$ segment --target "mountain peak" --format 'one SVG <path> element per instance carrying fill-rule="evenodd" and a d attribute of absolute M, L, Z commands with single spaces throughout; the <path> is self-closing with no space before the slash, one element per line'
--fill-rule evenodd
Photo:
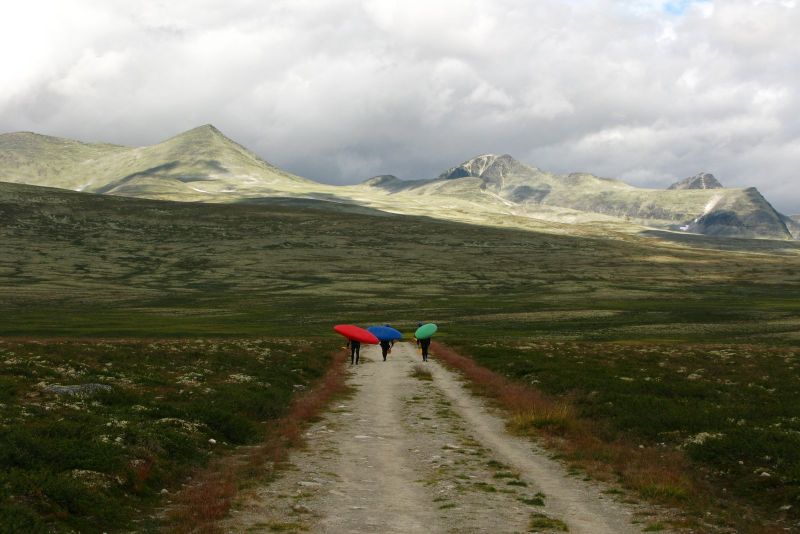
<path fill-rule="evenodd" d="M 222 135 L 222 132 L 212 124 L 208 123 L 197 127 L 190 131 L 196 130 L 199 131 L 205 131 L 211 133 L 219 134 Z"/>
<path fill-rule="evenodd" d="M 719 189 L 724 187 L 712 174 L 702 172 L 673 184 L 667 189 L 672 190 L 701 189 Z"/>
<path fill-rule="evenodd" d="M 397 176 L 391 175 L 379 175 L 370 178 L 362 182 L 363 185 L 374 186 L 378 187 L 396 182 L 400 180 Z"/>
<path fill-rule="evenodd" d="M 219 139 L 231 141 L 228 137 L 224 135 L 221 131 L 211 124 L 205 124 L 180 133 L 168 139 L 167 141 L 174 140 L 187 140 L 194 141 Z"/>
<path fill-rule="evenodd" d="M 486 172 L 492 168 L 499 165 L 506 168 L 519 165 L 518 161 L 508 154 L 499 155 L 493 154 L 484 154 L 472 158 L 455 167 L 451 168 L 439 175 L 438 179 L 454 179 L 466 177 L 483 177 Z"/>

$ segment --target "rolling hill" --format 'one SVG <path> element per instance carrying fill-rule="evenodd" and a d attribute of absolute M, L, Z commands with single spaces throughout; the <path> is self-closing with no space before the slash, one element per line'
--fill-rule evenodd
<path fill-rule="evenodd" d="M 639 232 L 643 227 L 730 237 L 789 239 L 800 237 L 800 224 L 778 213 L 756 189 L 724 189 L 712 175 L 701 174 L 673 185 L 669 190 L 640 189 L 623 182 L 582 173 L 558 175 L 521 163 L 508 155 L 481 155 L 452 168 L 433 179 L 403 180 L 391 175 L 380 175 L 355 186 L 335 186 L 318 183 L 281 170 L 230 139 L 211 125 L 204 125 L 152 146 L 133 148 L 107 144 L 89 144 L 26 132 L 0 135 L 0 181 L 29 184 L 128 197 L 197 202 L 253 202 L 272 197 L 295 197 L 358 205 L 396 213 L 427 216 L 486 225 L 522 228 L 561 233 Z"/>
<path fill-rule="evenodd" d="M 260 194 L 271 191 L 273 185 L 283 183 L 310 183 L 309 181 L 276 168 L 225 136 L 212 125 L 204 125 L 152 146 L 132 148 L 103 144 L 88 144 L 26 132 L 0 135 L 0 175 L 4 181 L 114 195 L 149 198 L 169 198 L 185 200 L 203 199 L 210 194 L 247 194 L 256 191 Z"/>

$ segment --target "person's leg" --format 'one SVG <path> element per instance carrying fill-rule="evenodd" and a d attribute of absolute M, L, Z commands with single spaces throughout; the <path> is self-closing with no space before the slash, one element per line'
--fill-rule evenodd
<path fill-rule="evenodd" d="M 355 346 L 351 346 L 351 364 L 352 366 L 355 362 L 355 354 L 356 350 Z"/>
<path fill-rule="evenodd" d="M 356 350 L 356 365 L 358 365 L 360 357 L 360 345 Z"/>

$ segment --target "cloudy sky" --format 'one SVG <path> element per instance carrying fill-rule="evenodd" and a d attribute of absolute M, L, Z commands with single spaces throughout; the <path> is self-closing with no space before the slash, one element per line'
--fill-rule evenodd
<path fill-rule="evenodd" d="M 0 24 L 0 132 L 24 130 L 85 140 L 137 145 L 151 144 L 198 125 L 210 122 L 266 159 L 296 174 L 331 183 L 349 183 L 386 172 L 405 178 L 426 178 L 479 153 L 508 153 L 525 162 L 556 172 L 586 171 L 656 188 L 701 171 L 713 172 L 727 186 L 757 185 L 780 210 L 800 213 L 800 9 L 796 0 L 257 0 L 126 1 L 112 0 L 30 0 L 4 4 Z"/>

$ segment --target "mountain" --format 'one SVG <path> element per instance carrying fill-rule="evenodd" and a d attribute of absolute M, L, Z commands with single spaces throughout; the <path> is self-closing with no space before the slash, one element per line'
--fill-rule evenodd
<path fill-rule="evenodd" d="M 730 189 L 716 188 L 717 181 L 710 175 L 700 175 L 684 181 L 681 188 L 674 187 L 667 190 L 653 190 L 638 188 L 617 180 L 597 177 L 586 173 L 563 175 L 553 174 L 519 162 L 509 155 L 493 155 L 489 154 L 476 157 L 448 170 L 435 179 L 403 191 L 410 193 L 449 195 L 462 195 L 464 186 L 471 187 L 512 206 L 532 217 L 566 216 L 568 210 L 585 222 L 590 214 L 629 221 L 648 226 L 727 237 L 765 237 L 779 239 L 792 239 L 791 234 L 783 218 L 756 189 Z"/>
<path fill-rule="evenodd" d="M 672 184 L 668 189 L 673 190 L 700 189 L 722 189 L 723 185 L 715 178 L 713 174 L 707 173 L 701 173 Z"/>
<path fill-rule="evenodd" d="M 150 198 L 169 198 L 189 200 L 201 200 L 208 195 L 262 193 L 283 182 L 306 183 L 308 180 L 289 174 L 270 164 L 226 137 L 212 125 L 205 125 L 191 130 L 152 146 L 133 148 L 102 144 L 87 144 L 69 140 L 29 133 L 7 134 L 0 136 L 0 181 L 48 186 L 97 193 Z"/>
<path fill-rule="evenodd" d="M 84 184 L 84 174 L 74 169 L 82 164 L 89 168 L 94 161 L 130 150 L 126 147 L 108 144 L 91 144 L 28 132 L 20 132 L 0 135 L 0 181 L 55 187 L 80 191 Z"/>
<path fill-rule="evenodd" d="M 154 199 L 201 202 L 261 202 L 266 198 L 282 197 L 321 200 L 403 214 L 420 215 L 484 225 L 521 228 L 558 233 L 606 234 L 610 232 L 637 233 L 645 227 L 720 236 L 783 239 L 800 238 L 800 223 L 775 211 L 756 189 L 726 189 L 710 174 L 700 174 L 682 181 L 667 190 L 640 189 L 615 179 L 602 178 L 586 173 L 554 174 L 520 162 L 509 155 L 483 154 L 451 168 L 432 179 L 404 180 L 392 175 L 379 175 L 354 186 L 335 186 L 318 183 L 281 170 L 224 135 L 212 125 L 204 125 L 151 146 L 134 148 L 108 144 L 92 144 L 25 132 L 0 135 L 0 181 L 46 186 L 103 194 Z"/>
<path fill-rule="evenodd" d="M 786 226 L 788 230 L 794 238 L 800 240 L 800 215 L 794 215 L 790 216 L 782 216 L 783 221 Z"/>
<path fill-rule="evenodd" d="M 417 185 L 428 182 L 425 180 L 420 180 L 414 181 L 401 179 L 393 175 L 379 175 L 363 181 L 361 185 L 373 188 L 377 188 L 387 192 L 395 193 L 412 188 Z"/>

